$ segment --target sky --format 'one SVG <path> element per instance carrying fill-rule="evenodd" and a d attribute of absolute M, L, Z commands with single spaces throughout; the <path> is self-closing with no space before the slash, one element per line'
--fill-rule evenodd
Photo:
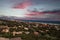
<path fill-rule="evenodd" d="M 19 17 L 24 19 L 24 18 L 28 20 L 40 20 L 53 21 L 60 21 L 60 0 L 0 0 L 0 16 L 14 16 Z"/>

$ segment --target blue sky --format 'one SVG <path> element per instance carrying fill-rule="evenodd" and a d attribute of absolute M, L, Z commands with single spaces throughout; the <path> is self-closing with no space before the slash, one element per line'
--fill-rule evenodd
<path fill-rule="evenodd" d="M 59 10 L 60 10 L 60 0 L 0 0 L 0 17 L 1 15 L 10 16 L 15 16 L 23 18 L 31 19 L 44 20 L 49 19 L 53 21 L 55 20 L 58 21 L 60 20 L 60 12 L 52 13 L 50 13 L 52 11 Z M 50 11 L 50 12 L 46 13 L 43 13 L 44 11 Z M 33 11 L 38 10 L 35 12 Z M 28 12 L 28 10 L 29 10 L 29 11 Z M 32 12 L 33 12 L 33 13 L 32 14 Z M 41 12 L 42 12 L 42 13 L 41 13 Z"/>

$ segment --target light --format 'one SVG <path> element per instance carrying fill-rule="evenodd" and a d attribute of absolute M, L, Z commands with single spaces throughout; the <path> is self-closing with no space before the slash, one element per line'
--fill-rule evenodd
<path fill-rule="evenodd" d="M 4 15 L 9 16 L 13 16 L 25 18 L 25 14 L 27 13 L 27 9 L 8 9 L 10 10 L 5 10 L 4 14 L 5 12 L 6 14 Z"/>
<path fill-rule="evenodd" d="M 13 9 L 12 12 L 14 15 L 14 16 L 21 17 L 25 17 L 25 15 L 27 12 L 27 10 L 25 9 Z"/>

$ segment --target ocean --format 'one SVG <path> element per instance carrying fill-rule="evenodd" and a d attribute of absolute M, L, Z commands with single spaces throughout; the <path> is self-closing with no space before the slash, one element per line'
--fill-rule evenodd
<path fill-rule="evenodd" d="M 29 22 L 35 22 L 46 23 L 58 24 L 60 24 L 60 21 L 46 21 L 34 20 L 24 20 L 22 21 Z"/>

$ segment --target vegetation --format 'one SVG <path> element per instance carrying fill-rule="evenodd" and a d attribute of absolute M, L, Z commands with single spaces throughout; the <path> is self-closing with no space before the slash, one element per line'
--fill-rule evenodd
<path fill-rule="evenodd" d="M 0 37 L 12 38 L 17 37 L 21 37 L 22 39 L 23 40 L 60 40 L 60 25 L 53 25 L 47 24 L 35 23 L 31 22 L 33 23 L 27 22 L 22 22 L 12 21 L 0 20 Z M 14 34 L 15 33 L 17 34 Z"/>

